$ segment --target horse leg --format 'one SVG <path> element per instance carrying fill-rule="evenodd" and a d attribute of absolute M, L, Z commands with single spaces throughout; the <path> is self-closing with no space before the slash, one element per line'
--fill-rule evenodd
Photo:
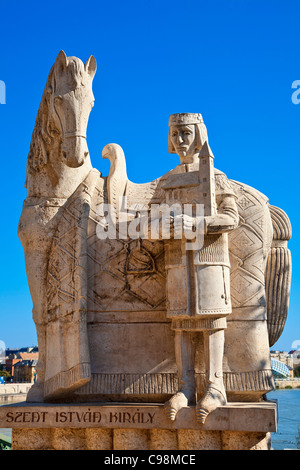
<path fill-rule="evenodd" d="M 31 388 L 27 396 L 27 401 L 34 402 L 42 402 L 44 394 L 45 362 L 46 347 L 47 301 L 47 270 L 48 258 L 52 240 L 53 232 L 55 225 L 55 215 L 59 208 L 44 210 L 46 209 L 38 205 L 32 206 L 25 206 L 21 215 L 18 232 L 25 254 L 25 263 L 28 283 L 33 305 L 32 313 L 37 333 L 39 356 L 37 367 L 37 380 Z"/>
<path fill-rule="evenodd" d="M 28 402 L 43 402 L 44 391 L 45 363 L 46 339 L 46 313 L 45 309 L 46 301 L 46 277 L 47 255 L 45 252 L 30 252 L 25 254 L 25 259 L 26 269 L 30 291 L 33 304 L 32 315 L 36 328 L 39 352 L 39 357 L 36 369 L 37 373 L 37 380 L 28 392 L 27 399 Z"/>

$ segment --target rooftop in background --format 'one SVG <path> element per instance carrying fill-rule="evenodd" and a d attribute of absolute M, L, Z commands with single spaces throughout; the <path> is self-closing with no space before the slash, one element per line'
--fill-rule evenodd
<path fill-rule="evenodd" d="M 38 346 L 34 346 L 35 347 L 12 348 L 14 349 L 9 348 L 6 348 L 5 353 L 6 356 L 8 356 L 12 354 L 25 353 L 34 353 L 38 352 Z"/>
<path fill-rule="evenodd" d="M 30 360 L 26 359 L 27 360 L 21 360 L 13 365 L 16 367 L 17 366 L 27 366 L 34 367 L 36 366 L 38 361 L 36 360 L 38 359 L 34 359 Z"/>

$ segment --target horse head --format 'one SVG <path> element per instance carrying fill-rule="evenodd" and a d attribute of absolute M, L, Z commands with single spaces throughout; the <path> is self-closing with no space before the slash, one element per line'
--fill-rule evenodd
<path fill-rule="evenodd" d="M 94 97 L 92 89 L 92 83 L 96 70 L 96 61 L 92 55 L 84 65 L 80 59 L 73 57 L 67 58 L 62 50 L 58 55 L 54 65 L 53 76 L 53 87 L 50 91 L 49 110 L 56 127 L 60 133 L 61 139 L 61 151 L 63 160 L 67 166 L 74 168 L 81 166 L 84 162 L 88 152 L 86 140 L 86 132 L 89 115 L 94 104 Z"/>
<path fill-rule="evenodd" d="M 60 162 L 71 168 L 77 168 L 83 165 L 88 154 L 86 139 L 86 132 L 89 115 L 94 103 L 94 97 L 92 89 L 92 83 L 96 70 L 96 59 L 91 55 L 85 64 L 79 59 L 75 57 L 67 57 L 62 50 L 58 55 L 55 62 L 50 71 L 39 108 L 29 150 L 27 169 L 27 182 L 29 175 L 38 175 L 47 165 L 51 174 L 50 167 Z M 53 177 L 54 182 L 58 179 Z"/>

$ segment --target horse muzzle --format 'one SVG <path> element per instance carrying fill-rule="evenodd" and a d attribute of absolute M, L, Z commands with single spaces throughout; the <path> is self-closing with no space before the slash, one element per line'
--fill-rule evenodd
<path fill-rule="evenodd" d="M 86 137 L 82 135 L 72 133 L 74 134 L 65 134 L 63 139 L 62 150 L 62 154 L 64 163 L 69 167 L 73 168 L 77 168 L 83 165 L 88 154 L 88 149 L 86 139 Z"/>

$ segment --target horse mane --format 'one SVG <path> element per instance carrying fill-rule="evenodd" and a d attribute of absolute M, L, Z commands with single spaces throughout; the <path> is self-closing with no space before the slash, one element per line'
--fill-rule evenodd
<path fill-rule="evenodd" d="M 81 85 L 82 85 L 82 80 L 83 76 L 84 72 L 85 74 L 84 65 L 80 59 L 76 57 L 72 56 L 67 58 L 67 83 L 71 89 L 74 89 Z"/>
<path fill-rule="evenodd" d="M 60 131 L 55 125 L 55 129 L 52 124 L 50 109 L 50 96 L 53 92 L 54 79 L 54 66 L 52 66 L 44 90 L 37 114 L 35 125 L 32 135 L 27 162 L 27 174 L 39 171 L 45 166 L 48 160 L 49 147 L 53 141 L 54 138 L 59 138 Z"/>

